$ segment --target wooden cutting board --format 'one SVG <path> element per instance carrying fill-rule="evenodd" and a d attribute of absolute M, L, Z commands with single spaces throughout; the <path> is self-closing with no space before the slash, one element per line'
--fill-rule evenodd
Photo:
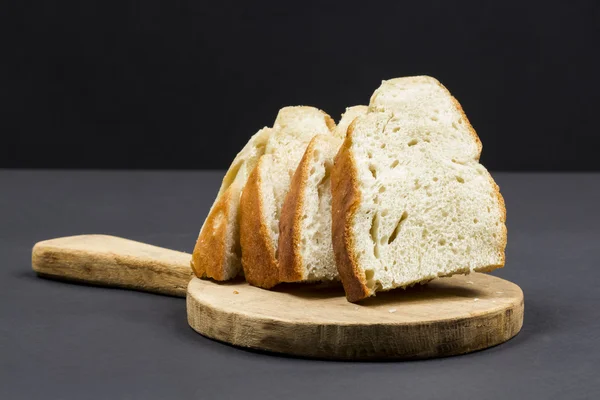
<path fill-rule="evenodd" d="M 431 358 L 467 353 L 503 343 L 517 334 L 522 327 L 524 306 L 522 291 L 517 285 L 494 276 L 477 273 L 434 280 L 426 285 L 386 292 L 356 304 L 347 302 L 341 286 L 323 285 L 283 284 L 270 291 L 253 287 L 242 281 L 220 283 L 191 277 L 188 254 L 111 236 L 97 235 L 85 235 L 49 240 L 36 244 L 32 256 L 33 269 L 41 276 L 181 296 L 185 296 L 187 286 L 187 313 L 190 326 L 204 336 L 242 347 L 306 357 L 355 360 Z"/>

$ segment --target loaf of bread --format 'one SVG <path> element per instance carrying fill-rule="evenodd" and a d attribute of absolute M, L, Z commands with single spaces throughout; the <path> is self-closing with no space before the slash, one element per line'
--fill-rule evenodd
<path fill-rule="evenodd" d="M 239 214 L 240 196 L 250 174 L 254 169 L 260 157 L 264 154 L 267 142 L 273 131 L 271 128 L 263 128 L 251 138 L 242 150 L 238 153 L 226 174 L 223 180 L 215 201 L 208 214 L 202 227 L 194 249 L 191 264 L 193 270 L 196 276 L 203 278 L 205 277 L 217 280 L 228 280 L 242 274 L 240 237 L 239 230 Z"/>
<path fill-rule="evenodd" d="M 505 208 L 498 187 L 486 169 L 478 162 L 482 145 L 457 100 L 436 79 L 429 77 L 410 77 L 385 81 L 372 97 L 368 114 L 353 121 L 331 171 L 333 227 L 333 247 L 337 266 L 348 300 L 355 301 L 374 295 L 378 291 L 408 286 L 438 277 L 473 271 L 489 271 L 504 265 L 504 250 L 506 245 Z"/>
<path fill-rule="evenodd" d="M 279 112 L 264 152 L 250 176 L 242 194 L 241 201 L 240 239 L 242 250 L 242 263 L 246 279 L 250 284 L 265 288 L 270 288 L 279 282 L 278 252 L 279 232 L 279 223 L 284 199 L 290 188 L 291 180 L 310 141 L 317 135 L 331 136 L 336 124 L 327 114 L 313 107 L 286 107 Z"/>
<path fill-rule="evenodd" d="M 340 120 L 333 135 L 317 135 L 311 140 L 293 177 L 290 189 L 283 204 L 280 221 L 278 251 L 279 279 L 283 282 L 296 282 L 303 281 L 310 282 L 339 280 L 334 258 L 331 234 L 331 196 L 330 173 L 334 158 L 346 134 L 348 126 L 357 116 L 366 114 L 367 106 L 355 106 L 347 109 Z"/>

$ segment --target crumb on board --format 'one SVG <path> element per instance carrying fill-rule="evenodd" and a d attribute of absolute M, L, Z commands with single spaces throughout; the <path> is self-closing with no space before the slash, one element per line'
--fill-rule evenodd
<path fill-rule="evenodd" d="M 239 293 L 236 289 L 235 291 L 234 289 L 233 294 L 239 294 Z"/>
<path fill-rule="evenodd" d="M 390 309 L 387 311 L 390 313 L 395 313 L 397 310 L 394 308 Z"/>
<path fill-rule="evenodd" d="M 356 306 L 355 305 L 354 310 L 359 310 L 360 307 Z"/>
<path fill-rule="evenodd" d="M 467 284 L 474 284 L 474 282 L 472 281 L 466 281 Z"/>
<path fill-rule="evenodd" d="M 473 301 L 475 302 L 479 301 L 479 298 L 474 298 Z"/>
<path fill-rule="evenodd" d="M 505 292 L 501 291 L 496 291 L 496 294 L 502 294 Z"/>

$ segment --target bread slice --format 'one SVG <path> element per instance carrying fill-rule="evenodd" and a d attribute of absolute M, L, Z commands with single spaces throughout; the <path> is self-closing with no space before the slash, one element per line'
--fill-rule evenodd
<path fill-rule="evenodd" d="M 373 295 L 378 291 L 404 287 L 438 277 L 473 271 L 489 271 L 503 266 L 506 242 L 505 207 L 497 186 L 486 169 L 478 162 L 481 150 L 481 143 L 459 104 L 438 81 L 430 77 L 410 77 L 385 81 L 371 98 L 370 111 L 366 116 L 357 118 L 349 128 L 347 136 L 336 158 L 332 173 L 333 243 L 337 267 L 349 301 L 356 301 Z"/>
<path fill-rule="evenodd" d="M 311 139 L 317 134 L 330 135 L 335 127 L 333 120 L 325 113 L 313 107 L 287 107 L 280 110 L 273 128 L 274 132 L 269 138 L 264 154 L 260 158 L 257 165 L 251 174 L 243 191 L 241 201 L 241 222 L 240 237 L 242 249 L 242 263 L 246 279 L 250 284 L 265 288 L 270 288 L 279 282 L 279 275 L 277 259 L 278 255 L 279 220 L 284 199 L 289 189 L 292 177 Z"/>
<path fill-rule="evenodd" d="M 334 135 L 317 135 L 311 141 L 293 177 L 290 189 L 283 204 L 280 221 L 280 232 L 278 248 L 279 278 L 281 282 L 292 282 L 305 281 L 310 282 L 339 280 L 334 258 L 331 235 L 331 196 L 330 173 L 334 158 L 338 151 L 349 125 L 357 116 L 366 114 L 367 106 L 355 106 L 347 109 L 334 131 Z"/>
<path fill-rule="evenodd" d="M 192 255 L 191 265 L 195 275 L 201 278 L 212 278 L 216 280 L 226 280 L 234 278 L 243 272 L 241 264 L 241 252 L 239 230 L 239 211 L 240 197 L 249 175 L 256 165 L 259 159 L 264 153 L 267 142 L 273 131 L 271 128 L 263 128 L 253 136 L 235 158 L 223 180 L 215 201 L 202 227 Z"/>

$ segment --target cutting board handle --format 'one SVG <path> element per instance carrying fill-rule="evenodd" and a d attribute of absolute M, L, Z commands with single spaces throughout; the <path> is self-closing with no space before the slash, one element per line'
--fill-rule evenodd
<path fill-rule="evenodd" d="M 53 239 L 39 242 L 34 247 L 32 253 L 32 268 L 39 276 L 56 279 L 82 282 L 97 285 L 125 288 L 182 297 L 186 297 L 186 288 L 193 274 L 190 266 L 191 254 L 172 250 L 113 236 L 103 235 L 81 235 Z"/>

